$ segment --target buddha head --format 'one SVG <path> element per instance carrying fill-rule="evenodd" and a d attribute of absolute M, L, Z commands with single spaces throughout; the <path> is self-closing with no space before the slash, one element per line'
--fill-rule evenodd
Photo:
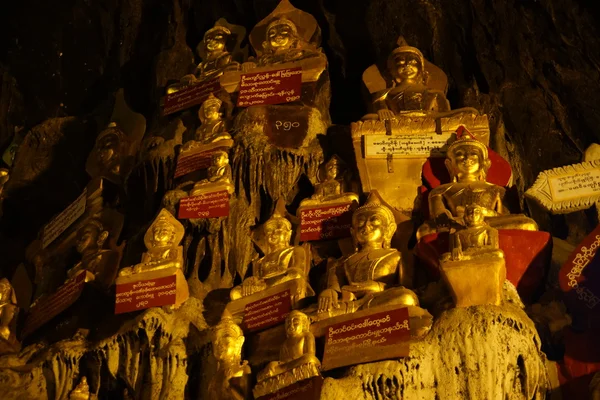
<path fill-rule="evenodd" d="M 180 243 L 183 238 L 184 232 L 184 226 L 165 208 L 163 208 L 147 231 L 144 237 L 144 242 L 147 248 L 148 249 L 166 247 L 174 247 Z"/>
<path fill-rule="evenodd" d="M 476 204 L 470 204 L 465 208 L 464 217 L 464 221 L 467 227 L 473 227 L 482 225 L 484 222 L 484 211 L 482 207 Z"/>
<path fill-rule="evenodd" d="M 165 247 L 174 245 L 175 228 L 165 219 L 159 219 L 156 224 L 152 228 L 152 240 L 155 247 Z"/>
<path fill-rule="evenodd" d="M 213 343 L 213 352 L 217 361 L 227 363 L 239 363 L 241 359 L 242 348 L 245 338 L 244 338 L 242 329 L 234 322 L 230 313 L 226 310 L 223 314 L 220 321 L 213 329 L 212 339 Z"/>
<path fill-rule="evenodd" d="M 109 169 L 113 169 L 119 166 L 121 145 L 124 138 L 123 134 L 117 126 L 115 122 L 111 122 L 106 129 L 99 134 L 95 146 L 97 163 L 102 167 Z"/>
<path fill-rule="evenodd" d="M 423 55 L 417 48 L 410 46 L 401 46 L 392 51 L 388 60 L 388 67 L 391 74 L 397 83 L 414 83 L 425 84 L 426 79 L 425 66 L 425 61 Z"/>
<path fill-rule="evenodd" d="M 297 310 L 292 310 L 288 315 L 285 322 L 286 336 L 289 337 L 296 337 L 300 336 L 304 333 L 309 332 L 310 324 L 309 319 L 307 315 Z"/>
<path fill-rule="evenodd" d="M 356 245 L 360 248 L 378 249 L 381 248 L 390 248 L 392 238 L 395 232 L 396 228 L 395 218 L 391 210 L 383 204 L 377 192 L 372 192 L 367 201 L 364 205 L 360 207 L 353 213 L 351 233 Z"/>
<path fill-rule="evenodd" d="M 226 51 L 226 44 L 228 39 L 231 34 L 230 30 L 224 26 L 216 25 L 205 33 L 203 39 L 203 44 L 209 56 L 214 53 L 220 53 Z"/>
<path fill-rule="evenodd" d="M 341 174 L 343 169 L 342 161 L 338 157 L 334 155 L 325 165 L 325 174 L 326 180 L 334 180 L 338 178 Z"/>
<path fill-rule="evenodd" d="M 296 47 L 300 39 L 299 39 L 296 25 L 290 20 L 286 18 L 279 18 L 269 24 L 266 33 L 266 40 L 263 44 L 263 49 L 267 52 L 275 53 L 291 49 Z"/>
<path fill-rule="evenodd" d="M 79 230 L 77 234 L 78 238 L 75 245 L 77 252 L 81 254 L 87 254 L 94 253 L 101 249 L 108 236 L 108 232 L 104 230 L 102 223 L 96 219 L 89 219 Z"/>
<path fill-rule="evenodd" d="M 220 168 L 226 166 L 229 162 L 228 154 L 226 151 L 220 150 L 216 150 L 218 151 L 213 152 L 211 158 L 213 167 L 214 166 Z"/>
<path fill-rule="evenodd" d="M 289 246 L 292 234 L 292 229 L 291 224 L 277 209 L 273 214 L 270 219 L 266 221 L 263 227 L 264 235 L 270 252 L 272 252 Z"/>
<path fill-rule="evenodd" d="M 216 97 L 211 93 L 207 99 L 203 102 L 198 112 L 198 116 L 200 120 L 203 124 L 208 122 L 212 122 L 221 119 L 221 113 L 219 112 L 222 104 L 222 101 Z"/>
<path fill-rule="evenodd" d="M 448 148 L 447 153 L 446 166 L 454 182 L 469 181 L 485 181 L 487 173 L 491 163 L 488 157 L 488 152 L 487 147 L 463 127 L 459 127 L 457 134 L 457 138 Z"/>

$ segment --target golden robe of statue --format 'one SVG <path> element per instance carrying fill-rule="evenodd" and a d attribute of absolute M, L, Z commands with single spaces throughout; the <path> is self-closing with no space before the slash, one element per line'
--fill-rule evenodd
<path fill-rule="evenodd" d="M 190 193 L 190 196 L 197 196 L 205 193 L 225 190 L 230 194 L 234 192 L 234 187 L 232 183 L 231 169 L 229 162 L 228 154 L 226 151 L 218 150 L 212 154 L 211 159 L 212 164 L 208 169 L 208 178 L 195 183 Z"/>
<path fill-rule="evenodd" d="M 322 182 L 316 185 L 314 194 L 308 199 L 301 200 L 300 207 L 317 205 L 321 205 L 327 203 L 345 203 L 354 201 L 358 202 L 358 195 L 350 192 L 345 192 L 343 183 L 343 162 L 335 154 L 329 161 L 322 166 L 324 178 Z"/>

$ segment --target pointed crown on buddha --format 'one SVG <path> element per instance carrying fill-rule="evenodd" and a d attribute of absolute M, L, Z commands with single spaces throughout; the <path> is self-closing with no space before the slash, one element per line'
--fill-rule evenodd
<path fill-rule="evenodd" d="M 278 205 L 275 209 L 275 210 L 269 219 L 264 223 L 263 228 L 266 228 L 265 229 L 269 226 L 273 224 L 277 224 L 282 223 L 284 224 L 287 230 L 291 230 L 292 228 L 291 222 L 287 219 L 282 211 Z"/>
<path fill-rule="evenodd" d="M 218 324 L 214 326 L 212 333 L 213 342 L 219 337 L 225 336 L 238 337 L 243 336 L 243 331 L 235 322 L 232 315 L 229 310 L 225 309 Z"/>
<path fill-rule="evenodd" d="M 467 128 L 462 125 L 457 128 L 456 134 L 456 140 L 450 144 L 447 150 L 447 153 L 450 157 L 456 149 L 463 146 L 473 146 L 479 149 L 484 160 L 488 159 L 488 150 L 487 146 L 476 138 L 472 133 L 467 130 Z"/>

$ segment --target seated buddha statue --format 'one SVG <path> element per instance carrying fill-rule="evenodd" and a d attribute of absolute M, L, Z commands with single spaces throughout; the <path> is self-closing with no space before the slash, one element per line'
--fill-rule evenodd
<path fill-rule="evenodd" d="M 418 306 L 418 299 L 414 292 L 403 286 L 412 286 L 412 273 L 402 261 L 400 251 L 390 248 L 392 237 L 396 229 L 395 217 L 390 209 L 384 205 L 378 193 L 373 191 L 364 205 L 360 207 L 353 213 L 351 233 L 357 248 L 354 253 L 335 262 L 328 269 L 328 288 L 319 294 L 318 313 L 330 317 L 376 306 L 390 304 Z"/>
<path fill-rule="evenodd" d="M 104 228 L 102 222 L 95 218 L 90 218 L 78 231 L 75 246 L 76 251 L 81 255 L 81 259 L 74 267 L 67 271 L 67 277 L 71 278 L 76 275 L 79 271 L 84 270 L 91 272 L 92 278 L 102 285 L 109 287 L 113 283 L 121 254 L 115 250 L 103 249 L 109 234 Z M 90 279 L 86 276 L 86 280 Z"/>
<path fill-rule="evenodd" d="M 132 164 L 132 159 L 128 155 L 129 140 L 125 134 L 115 122 L 111 122 L 98 136 L 94 146 L 86 162 L 86 170 L 92 178 L 102 177 L 114 183 L 119 184 L 127 173 Z"/>
<path fill-rule="evenodd" d="M 143 253 L 141 263 L 133 266 L 124 268 L 119 271 L 119 276 L 129 276 L 134 274 L 164 269 L 171 268 L 177 268 L 181 269 L 183 265 L 183 247 L 179 245 L 184 236 L 184 228 L 180 222 L 172 216 L 170 212 L 163 208 L 147 231 L 144 237 L 144 241 L 147 251 Z"/>
<path fill-rule="evenodd" d="M 253 264 L 253 276 L 246 278 L 241 285 L 234 287 L 230 293 L 231 300 L 236 300 L 262 291 L 266 289 L 293 279 L 301 279 L 306 282 L 305 287 L 301 292 L 292 295 L 293 301 L 314 293 L 308 282 L 308 275 L 310 256 L 303 247 L 290 245 L 292 234 L 292 225 L 277 208 L 270 219 L 265 222 L 259 235 L 261 240 L 266 243 L 265 255 Z"/>
<path fill-rule="evenodd" d="M 499 258 L 503 258 L 504 254 L 499 248 L 498 231 L 487 224 L 484 219 L 483 209 L 480 205 L 472 204 L 465 207 L 464 220 L 465 226 L 457 229 L 450 235 L 450 252 L 442 255 L 442 261 L 447 260 L 458 261 L 475 259 L 484 256 L 494 256 Z"/>
<path fill-rule="evenodd" d="M 343 161 L 334 155 L 329 161 L 322 166 L 324 178 L 322 182 L 316 185 L 314 194 L 308 199 L 301 200 L 300 207 L 315 205 L 320 205 L 324 203 L 345 203 L 354 201 L 358 201 L 358 196 L 354 193 L 345 193 L 342 180 L 344 170 L 343 165 Z"/>
<path fill-rule="evenodd" d="M 195 183 L 190 192 L 190 196 L 197 196 L 204 193 L 225 190 L 230 194 L 234 192 L 234 187 L 232 183 L 231 169 L 227 152 L 222 150 L 217 150 L 211 154 L 211 165 L 208 169 L 208 178 Z"/>
<path fill-rule="evenodd" d="M 465 129 L 457 133 L 457 138 L 448 148 L 445 162 L 451 177 L 452 182 L 438 186 L 429 193 L 429 209 L 432 220 L 426 222 L 417 230 L 417 240 L 428 234 L 449 229 L 450 223 L 457 223 L 464 226 L 463 218 L 466 206 L 470 204 L 480 205 L 484 220 L 492 227 L 496 229 L 517 229 L 534 231 L 538 229 L 536 222 L 522 214 L 510 214 L 503 202 L 506 189 L 486 181 L 487 172 L 490 166 L 487 147 Z"/>
<path fill-rule="evenodd" d="M 442 91 L 430 89 L 427 85 L 427 73 L 425 69 L 425 60 L 421 52 L 415 47 L 406 45 L 397 47 L 389 56 L 387 64 L 388 70 L 393 79 L 392 86 L 379 93 L 373 103 L 381 120 L 394 119 L 397 114 L 412 114 L 423 115 L 433 112 L 443 112 L 451 110 L 449 103 Z"/>
<path fill-rule="evenodd" d="M 321 365 L 320 361 L 316 356 L 315 337 L 310 331 L 310 322 L 307 315 L 297 310 L 293 310 L 288 315 L 285 322 L 286 338 L 280 349 L 279 361 L 270 362 L 266 368 L 257 374 L 257 380 L 259 383 L 266 379 L 276 377 L 281 374 L 288 372 L 292 373 L 296 381 L 307 379 L 318 374 Z"/>
<path fill-rule="evenodd" d="M 209 384 L 209 393 L 218 400 L 243 400 L 249 398 L 250 388 L 251 370 L 247 361 L 242 360 L 242 347 L 245 339 L 241 328 L 235 324 L 229 311 L 225 310 L 220 322 L 213 328 L 212 335 L 212 342 L 213 354 L 217 362 L 217 371 L 213 376 Z"/>
<path fill-rule="evenodd" d="M 214 143 L 223 140 L 231 140 L 232 138 L 228 132 L 220 110 L 223 102 L 211 93 L 207 99 L 202 104 L 198 111 L 198 115 L 201 125 L 196 130 L 194 140 L 187 141 L 182 147 L 182 153 L 191 150 L 200 146 L 200 145 Z"/>
<path fill-rule="evenodd" d="M 16 295 L 13 288 L 8 279 L 4 278 L 0 280 L 0 338 L 8 340 L 11 335 L 13 327 L 12 324 L 18 310 L 16 298 Z"/>
<path fill-rule="evenodd" d="M 169 86 L 167 89 L 167 94 L 171 94 L 190 86 L 196 83 L 220 76 L 227 69 L 237 69 L 240 65 L 233 60 L 232 56 L 227 49 L 227 42 L 231 34 L 231 32 L 226 26 L 216 25 L 205 33 L 202 41 L 198 46 L 198 53 L 205 55 L 192 74 L 188 74 L 181 78 L 180 82 Z"/>

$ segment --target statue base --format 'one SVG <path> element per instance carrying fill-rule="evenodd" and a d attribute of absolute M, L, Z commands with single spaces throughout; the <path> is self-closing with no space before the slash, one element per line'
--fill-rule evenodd
<path fill-rule="evenodd" d="M 189 298 L 189 289 L 183 271 L 178 268 L 173 267 L 151 271 L 138 273 L 127 276 L 121 276 L 116 279 L 116 295 L 115 314 L 136 311 L 153 307 L 168 306 L 172 306 L 176 309 Z"/>
<path fill-rule="evenodd" d="M 253 393 L 255 398 L 261 397 L 278 391 L 284 388 L 303 380 L 311 378 L 319 375 L 319 370 L 315 364 L 308 363 L 284 372 L 278 375 L 265 379 L 262 381 L 257 383 L 253 389 Z"/>
<path fill-rule="evenodd" d="M 449 260 L 440 262 L 441 275 L 448 286 L 456 307 L 467 307 L 477 305 L 500 305 L 502 301 L 502 295 L 503 285 L 506 278 L 506 268 L 504 258 L 497 254 L 493 255 L 487 254 L 468 260 L 455 261 Z"/>

